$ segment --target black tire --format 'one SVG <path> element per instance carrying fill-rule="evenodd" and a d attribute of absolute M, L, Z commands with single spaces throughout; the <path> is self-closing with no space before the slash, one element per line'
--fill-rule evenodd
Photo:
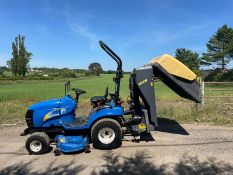
<path fill-rule="evenodd" d="M 29 136 L 29 137 L 26 142 L 25 146 L 27 150 L 30 153 L 28 154 L 38 155 L 47 153 L 50 149 L 50 140 L 47 134 L 43 132 L 36 132 Z M 33 149 L 31 145 L 36 145 L 38 148 L 38 150 Z M 39 146 L 40 144 L 41 146 L 41 147 Z"/>
<path fill-rule="evenodd" d="M 91 131 L 91 138 L 93 143 L 93 147 L 99 149 L 103 149 L 105 150 L 110 149 L 114 149 L 121 146 L 122 142 L 122 130 L 120 125 L 116 120 L 108 118 L 105 118 L 98 121 L 92 126 Z M 105 128 L 109 128 L 113 131 L 115 135 L 114 140 L 109 143 L 104 143 L 100 140 L 98 136 L 100 131 Z"/>

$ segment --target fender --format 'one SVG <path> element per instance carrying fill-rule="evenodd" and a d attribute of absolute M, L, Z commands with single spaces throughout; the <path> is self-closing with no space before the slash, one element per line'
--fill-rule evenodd
<path fill-rule="evenodd" d="M 89 117 L 88 123 L 87 125 L 89 129 L 95 121 L 100 119 L 103 118 L 109 117 L 114 118 L 121 116 L 123 116 L 124 112 L 122 107 L 121 106 L 117 106 L 112 108 L 107 108 L 99 110 L 98 110 Z"/>

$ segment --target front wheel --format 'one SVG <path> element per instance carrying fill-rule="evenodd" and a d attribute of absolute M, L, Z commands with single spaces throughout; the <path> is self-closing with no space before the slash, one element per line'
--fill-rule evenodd
<path fill-rule="evenodd" d="M 32 134 L 27 140 L 25 145 L 27 150 L 30 153 L 28 154 L 40 155 L 38 154 L 43 154 L 48 152 L 50 148 L 50 140 L 47 134 L 43 132 L 36 132 Z"/>
<path fill-rule="evenodd" d="M 105 118 L 96 122 L 93 126 L 91 130 L 91 138 L 93 142 L 93 146 L 96 148 L 101 149 L 113 149 L 118 147 L 121 146 L 122 142 L 122 130 L 120 124 L 115 120 L 109 118 Z"/>

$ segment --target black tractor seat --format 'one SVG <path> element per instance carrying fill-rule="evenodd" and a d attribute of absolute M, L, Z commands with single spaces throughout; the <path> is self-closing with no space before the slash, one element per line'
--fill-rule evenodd
<path fill-rule="evenodd" d="M 91 97 L 90 101 L 92 102 L 105 101 L 105 96 L 95 96 Z"/>
<path fill-rule="evenodd" d="M 91 97 L 90 101 L 93 108 L 97 108 L 96 107 L 104 105 L 106 102 L 106 97 L 104 96 L 95 96 Z"/>
<path fill-rule="evenodd" d="M 106 93 L 102 96 L 95 96 L 91 97 L 90 101 L 93 108 L 104 105 L 106 103 L 108 95 L 108 87 L 106 87 L 105 92 Z"/>

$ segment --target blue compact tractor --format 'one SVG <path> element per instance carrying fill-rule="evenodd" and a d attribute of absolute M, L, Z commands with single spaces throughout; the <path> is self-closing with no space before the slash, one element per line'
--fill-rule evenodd
<path fill-rule="evenodd" d="M 74 98 L 66 94 L 70 89 L 70 82 L 65 83 L 65 96 L 61 98 L 49 100 L 37 103 L 29 107 L 25 116 L 27 127 L 21 135 L 24 136 L 29 134 L 26 144 L 26 148 L 29 154 L 43 154 L 49 151 L 51 142 L 56 143 L 57 148 L 56 152 L 63 152 L 65 153 L 81 151 L 88 151 L 91 142 L 94 148 L 103 149 L 112 149 L 121 146 L 124 135 L 129 134 L 135 136 L 147 135 L 157 127 L 157 119 L 154 89 L 154 78 L 160 78 L 166 84 L 181 96 L 200 103 L 199 88 L 195 80 L 184 80 L 172 75 L 161 66 L 159 64 L 147 65 L 140 68 L 136 69 L 131 73 L 129 81 L 130 97 L 127 101 L 128 106 L 125 110 L 122 105 L 120 97 L 119 99 L 120 85 L 120 81 L 123 76 L 122 65 L 122 61 L 107 45 L 100 41 L 100 46 L 114 59 L 118 66 L 117 67 L 116 75 L 113 79 L 115 86 L 115 92 L 109 95 L 107 87 L 104 96 L 95 96 L 90 99 L 92 109 L 87 116 L 76 116 L 75 114 L 79 101 L 79 97 L 86 92 L 77 88 L 72 88 L 76 95 Z"/>

